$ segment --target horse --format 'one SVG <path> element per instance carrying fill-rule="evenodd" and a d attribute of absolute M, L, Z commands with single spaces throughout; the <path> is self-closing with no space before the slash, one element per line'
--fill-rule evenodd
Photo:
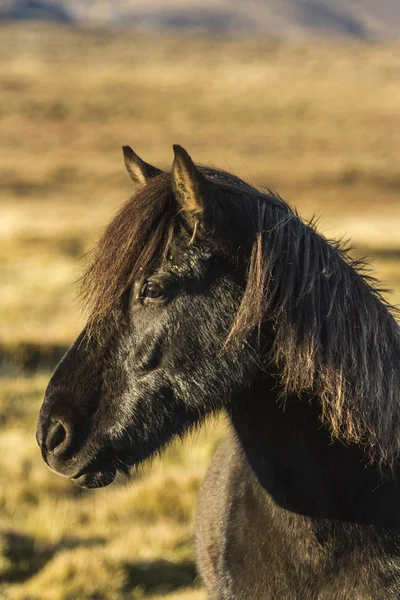
<path fill-rule="evenodd" d="M 111 221 L 92 252 L 82 279 L 82 298 L 89 315 L 85 328 L 65 355 L 49 382 L 38 420 L 37 438 L 45 462 L 53 471 L 88 489 L 111 484 L 118 470 L 125 474 L 216 413 L 226 412 L 231 431 L 215 453 L 200 492 L 195 527 L 197 565 L 210 600 L 391 600 L 400 598 L 400 332 L 395 310 L 385 299 L 363 261 L 352 258 L 348 248 L 319 234 L 314 220 L 305 221 L 281 197 L 267 189 L 259 190 L 226 171 L 195 164 L 185 149 L 176 144 L 171 172 L 164 172 L 141 159 L 129 146 L 123 148 L 125 164 L 134 185 L 134 194 Z"/>

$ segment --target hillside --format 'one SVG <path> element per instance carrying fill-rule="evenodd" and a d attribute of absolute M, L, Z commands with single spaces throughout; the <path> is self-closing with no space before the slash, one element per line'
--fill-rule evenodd
<path fill-rule="evenodd" d="M 94 0 L 88 4 L 75 0 L 3 0 L 0 4 L 0 19 L 15 20 L 43 20 L 103 27 L 129 27 L 162 30 L 166 29 L 193 30 L 215 33 L 233 33 L 250 34 L 283 38 L 344 36 L 361 39 L 381 39 L 398 37 L 400 33 L 400 13 L 397 0 L 319 0 L 248 0 L 244 2 L 236 0 L 155 0 L 150 3 L 146 0 Z"/>

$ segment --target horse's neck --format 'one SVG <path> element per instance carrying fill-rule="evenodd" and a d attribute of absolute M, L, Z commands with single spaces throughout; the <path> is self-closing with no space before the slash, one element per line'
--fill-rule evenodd
<path fill-rule="evenodd" d="M 320 423 L 318 402 L 310 403 L 304 399 L 289 398 L 284 402 L 278 399 L 273 391 L 266 392 L 265 382 L 253 390 L 254 395 L 237 403 L 231 411 L 232 422 L 245 457 L 266 493 L 280 506 L 296 513 L 317 517 L 350 521 L 393 527 L 400 531 L 400 520 L 396 506 L 400 500 L 400 486 L 396 477 L 384 478 L 377 467 L 369 466 L 362 448 L 355 446 L 347 446 L 338 440 L 332 441 L 329 433 Z"/>

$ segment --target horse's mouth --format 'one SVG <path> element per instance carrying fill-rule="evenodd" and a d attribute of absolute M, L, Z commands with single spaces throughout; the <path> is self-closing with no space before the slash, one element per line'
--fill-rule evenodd
<path fill-rule="evenodd" d="M 98 488 L 107 486 L 113 482 L 115 478 L 117 469 L 112 465 L 108 465 L 103 468 L 96 471 L 83 472 L 74 477 L 71 478 L 72 482 L 76 485 L 80 487 L 87 488 Z"/>
<path fill-rule="evenodd" d="M 103 451 L 78 472 L 71 477 L 72 482 L 79 487 L 90 488 L 95 488 L 104 487 L 112 483 L 115 478 L 117 470 L 115 463 L 115 457 L 111 447 L 106 447 Z"/>
<path fill-rule="evenodd" d="M 114 480 L 118 471 L 125 475 L 129 475 L 131 466 L 134 462 L 133 457 L 119 453 L 111 446 L 108 446 L 96 457 L 78 472 L 70 477 L 71 481 L 77 486 L 87 488 L 96 488 L 105 487 L 111 484 Z"/>
<path fill-rule="evenodd" d="M 107 444 L 102 447 L 94 454 L 91 452 L 89 456 L 82 456 L 82 452 L 66 460 L 61 460 L 52 453 L 47 453 L 42 450 L 43 457 L 46 464 L 53 472 L 60 476 L 70 479 L 75 485 L 85 488 L 98 488 L 110 485 L 114 480 L 118 471 L 125 475 L 129 475 L 131 467 L 135 462 L 134 457 L 121 451 L 111 444 Z"/>
<path fill-rule="evenodd" d="M 82 457 L 76 456 L 67 461 L 63 462 L 50 454 L 49 456 L 44 455 L 45 462 L 52 472 L 63 477 L 69 478 L 76 486 L 87 488 L 95 488 L 104 487 L 110 484 L 114 481 L 116 475 L 117 469 L 116 463 L 117 459 L 111 445 L 104 448 L 95 456 L 85 460 Z M 124 464 L 125 463 L 121 462 L 121 471 Z"/>

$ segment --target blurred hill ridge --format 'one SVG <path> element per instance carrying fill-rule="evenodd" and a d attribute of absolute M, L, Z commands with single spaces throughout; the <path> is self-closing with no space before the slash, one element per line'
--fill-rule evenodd
<path fill-rule="evenodd" d="M 78 0 L 0 0 L 0 21 L 26 20 L 49 21 L 86 26 L 120 28 L 136 28 L 158 30 L 170 29 L 195 31 L 211 33 L 239 33 L 282 38 L 330 37 L 341 36 L 359 39 L 392 39 L 400 36 L 400 19 L 399 0 L 310 0 L 151 0 L 92 0 L 85 2 Z"/>

